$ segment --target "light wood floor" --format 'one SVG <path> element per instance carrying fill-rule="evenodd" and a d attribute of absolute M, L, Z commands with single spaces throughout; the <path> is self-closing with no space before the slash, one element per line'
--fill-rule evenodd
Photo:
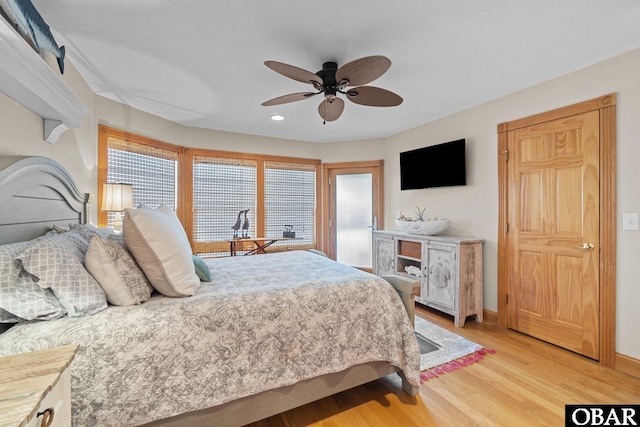
<path fill-rule="evenodd" d="M 564 404 L 640 404 L 640 380 L 601 366 L 595 362 L 554 346 L 512 331 L 499 329 L 487 323 L 480 324 L 470 320 L 460 329 L 455 329 L 450 318 L 427 311 L 416 306 L 416 314 L 497 352 L 470 366 L 423 383 L 419 396 L 410 397 L 394 385 L 396 375 L 355 388 L 253 424 L 252 427 L 283 426 L 312 426 L 335 427 L 362 426 L 396 426 L 400 427 L 455 426 L 564 426 Z"/>

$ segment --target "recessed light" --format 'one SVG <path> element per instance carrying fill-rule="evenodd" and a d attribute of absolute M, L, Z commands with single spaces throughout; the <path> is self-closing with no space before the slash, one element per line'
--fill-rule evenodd
<path fill-rule="evenodd" d="M 285 116 L 277 114 L 270 116 L 271 120 L 277 121 L 281 121 L 285 119 Z"/>

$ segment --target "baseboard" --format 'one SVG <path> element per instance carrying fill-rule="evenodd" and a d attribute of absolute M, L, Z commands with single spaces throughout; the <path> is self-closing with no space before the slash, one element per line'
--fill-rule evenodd
<path fill-rule="evenodd" d="M 495 312 L 490 310 L 484 309 L 483 310 L 483 317 L 484 317 L 483 321 L 494 326 L 498 324 L 498 314 Z"/>
<path fill-rule="evenodd" d="M 640 379 L 640 360 L 635 358 L 618 353 L 616 353 L 615 366 L 615 370 Z"/>
<path fill-rule="evenodd" d="M 616 353 L 615 364 L 615 370 L 640 379 L 640 359 L 636 359 L 632 357 L 618 353 Z M 492 310 L 483 309 L 484 322 L 493 325 L 498 325 L 498 314 Z"/>

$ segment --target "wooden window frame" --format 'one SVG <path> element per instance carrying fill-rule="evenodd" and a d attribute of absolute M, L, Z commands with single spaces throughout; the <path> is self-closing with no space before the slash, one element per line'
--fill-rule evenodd
<path fill-rule="evenodd" d="M 176 213 L 182 224 L 186 226 L 185 217 L 186 207 L 184 201 L 184 192 L 181 185 L 181 181 L 185 172 L 185 148 L 183 147 L 110 127 L 104 125 L 100 125 L 98 131 L 98 226 L 103 227 L 107 226 L 107 212 L 103 212 L 99 210 L 102 205 L 103 196 L 103 183 L 107 183 L 108 155 L 108 141 L 110 137 L 128 141 L 134 143 L 177 153 L 178 161 L 178 184 L 176 189 L 177 197 Z"/>
<path fill-rule="evenodd" d="M 222 244 L 218 242 L 214 244 L 201 244 L 193 241 L 194 226 L 193 221 L 193 161 L 195 156 L 216 157 L 239 159 L 256 161 L 257 165 L 256 188 L 256 211 L 263 213 L 265 206 L 265 162 L 295 163 L 315 166 L 315 187 L 316 207 L 315 211 L 314 248 L 318 248 L 320 243 L 321 217 L 322 213 L 321 204 L 321 161 L 317 159 L 279 156 L 201 149 L 183 147 L 106 126 L 100 125 L 98 131 L 98 207 L 101 206 L 103 197 L 102 184 L 107 182 L 108 154 L 108 141 L 110 137 L 126 140 L 138 144 L 145 145 L 178 153 L 178 167 L 177 202 L 176 213 L 185 229 L 193 250 L 199 253 L 216 252 L 222 249 Z M 256 215 L 256 235 L 260 237 L 264 236 L 265 226 L 264 214 Z M 107 226 L 107 213 L 98 211 L 98 226 Z"/>
<path fill-rule="evenodd" d="M 316 186 L 315 190 L 316 204 L 314 238 L 314 248 L 318 247 L 319 235 L 321 224 L 321 213 L 320 205 L 321 197 L 320 160 L 314 159 L 278 156 L 244 153 L 202 149 L 187 148 L 185 157 L 186 161 L 185 202 L 185 206 L 193 206 L 193 158 L 196 156 L 230 158 L 256 161 L 256 211 L 261 213 L 265 212 L 265 162 L 293 163 L 306 164 L 315 166 L 316 174 Z M 186 209 L 186 231 L 195 253 L 220 252 L 222 247 L 220 242 L 208 243 L 193 242 L 193 209 Z M 255 233 L 259 237 L 263 237 L 265 232 L 265 223 L 264 214 L 256 215 Z"/>

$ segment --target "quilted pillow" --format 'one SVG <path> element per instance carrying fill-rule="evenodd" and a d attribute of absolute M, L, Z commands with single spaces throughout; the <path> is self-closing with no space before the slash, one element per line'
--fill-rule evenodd
<path fill-rule="evenodd" d="M 153 289 L 129 252 L 121 245 L 115 242 L 96 235 L 91 240 L 85 259 L 85 267 L 98 282 L 106 293 L 107 302 L 120 306 L 135 305 L 147 301 L 150 297 Z"/>
<path fill-rule="evenodd" d="M 107 307 L 106 295 L 98 283 L 87 271 L 83 265 L 85 256 L 84 245 L 88 248 L 88 242 L 76 232 L 71 231 L 39 241 L 16 257 L 22 264 L 24 270 L 39 280 L 38 284 L 41 288 L 52 290 L 69 316 L 76 317 L 97 313 Z"/>
<path fill-rule="evenodd" d="M 0 323 L 15 323 L 32 319 L 46 320 L 55 319 L 63 316 L 65 311 L 58 300 L 50 289 L 42 289 L 35 278 L 23 270 L 20 262 L 14 259 L 18 255 L 45 237 L 41 237 L 33 240 L 0 246 Z"/>
<path fill-rule="evenodd" d="M 127 249 L 129 250 L 153 287 L 164 295 L 172 297 L 189 296 L 195 294 L 201 282 L 195 272 L 191 249 L 185 232 L 174 211 L 170 207 L 162 206 L 157 209 L 126 209 L 123 224 L 123 234 Z"/>

